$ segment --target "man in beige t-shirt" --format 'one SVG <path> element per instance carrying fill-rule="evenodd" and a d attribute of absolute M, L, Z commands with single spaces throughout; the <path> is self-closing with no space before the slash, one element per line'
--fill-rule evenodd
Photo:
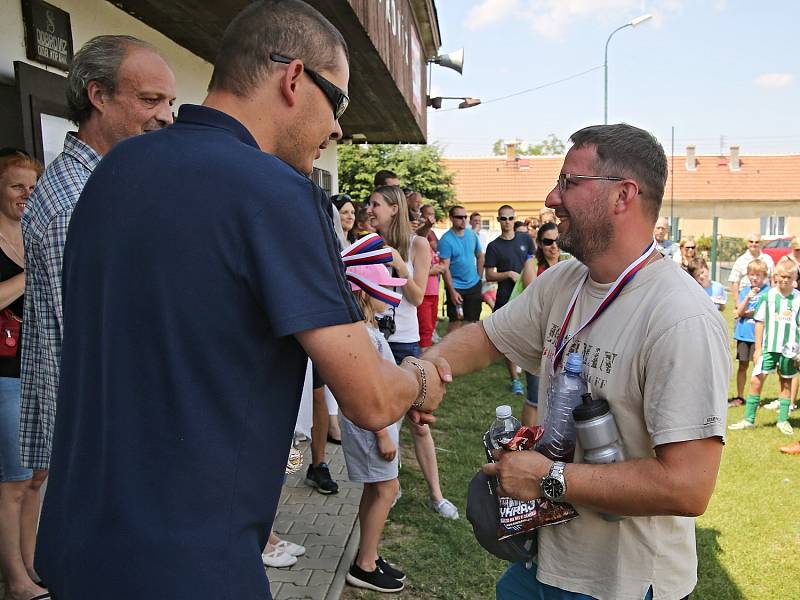
<path fill-rule="evenodd" d="M 577 257 L 545 271 L 519 298 L 480 323 L 465 327 L 425 354 L 443 371 L 459 375 L 485 367 L 502 355 L 541 376 L 540 399 L 545 397 L 557 338 L 574 291 L 580 286 L 573 315 L 568 323 L 566 352 L 580 352 L 591 394 L 608 401 L 625 447 L 626 461 L 607 465 L 585 465 L 579 448 L 572 464 L 554 463 L 537 452 L 507 453 L 497 464 L 484 466 L 485 473 L 496 475 L 505 494 L 524 500 L 548 495 L 573 504 L 581 515 L 571 522 L 539 529 L 537 564 L 529 571 L 521 563 L 510 568 L 497 584 L 498 599 L 541 597 L 543 588 L 555 598 L 641 599 L 680 600 L 693 591 L 698 576 L 693 517 L 704 512 L 713 491 L 722 452 L 730 362 L 726 325 L 702 289 L 675 264 L 650 247 L 667 173 L 664 151 L 650 133 L 622 124 L 589 127 L 575 133 L 557 184 L 546 200 L 559 219 L 560 246 Z M 600 316 L 581 331 L 580 326 L 591 316 L 627 266 L 644 255 L 644 266 Z M 622 521 L 605 521 L 599 513 L 627 516 Z M 559 481 L 560 487 L 541 484 L 544 477 Z"/>

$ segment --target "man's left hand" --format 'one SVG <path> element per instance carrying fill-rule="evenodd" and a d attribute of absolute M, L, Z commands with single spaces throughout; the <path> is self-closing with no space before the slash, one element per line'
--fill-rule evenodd
<path fill-rule="evenodd" d="M 483 465 L 483 472 L 488 475 L 497 477 L 499 485 L 499 493 L 518 500 L 526 501 L 541 497 L 541 479 L 548 473 L 553 462 L 536 451 L 512 451 L 503 453 L 498 463 Z"/>

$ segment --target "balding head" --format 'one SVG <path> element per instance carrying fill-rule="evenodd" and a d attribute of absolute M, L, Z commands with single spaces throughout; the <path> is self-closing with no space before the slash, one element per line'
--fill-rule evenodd
<path fill-rule="evenodd" d="M 654 230 L 654 236 L 657 242 L 661 243 L 666 240 L 669 232 L 669 224 L 668 220 L 664 217 L 659 217 L 656 222 Z"/>

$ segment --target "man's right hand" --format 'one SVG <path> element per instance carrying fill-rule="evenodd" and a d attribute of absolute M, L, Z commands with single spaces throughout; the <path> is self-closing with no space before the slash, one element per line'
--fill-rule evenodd
<path fill-rule="evenodd" d="M 519 279 L 521 275 L 518 273 L 514 271 L 508 271 L 507 273 L 506 271 L 507 277 L 508 278 L 512 280 L 512 281 L 516 283 Z"/>
<path fill-rule="evenodd" d="M 446 384 L 452 382 L 452 373 L 449 365 L 444 358 L 436 358 L 431 361 L 419 359 L 419 364 L 425 369 L 427 390 L 426 395 L 426 399 L 422 407 L 409 409 L 408 414 L 412 421 L 418 424 L 431 424 L 437 420 L 431 413 L 439 406 L 446 392 Z"/>
<path fill-rule="evenodd" d="M 450 298 L 452 302 L 456 305 L 461 304 L 463 304 L 463 299 L 460 293 L 456 292 L 458 291 L 453 290 L 450 295 Z"/>

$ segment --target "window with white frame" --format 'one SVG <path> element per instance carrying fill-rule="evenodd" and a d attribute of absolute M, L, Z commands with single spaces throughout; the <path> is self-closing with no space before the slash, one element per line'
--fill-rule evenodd
<path fill-rule="evenodd" d="M 761 217 L 760 221 L 761 223 L 760 232 L 762 236 L 781 236 L 785 235 L 785 217 L 773 215 L 771 216 L 767 216 Z"/>

